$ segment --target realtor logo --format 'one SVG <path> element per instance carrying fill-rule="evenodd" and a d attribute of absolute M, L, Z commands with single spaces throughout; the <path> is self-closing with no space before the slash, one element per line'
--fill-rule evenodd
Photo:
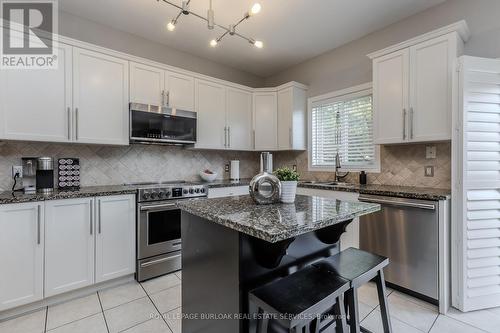
<path fill-rule="evenodd" d="M 5 69 L 46 69 L 57 68 L 57 0 L 0 0 L 1 16 L 3 21 L 1 27 L 2 31 L 1 35 L 1 57 L 0 68 Z"/>

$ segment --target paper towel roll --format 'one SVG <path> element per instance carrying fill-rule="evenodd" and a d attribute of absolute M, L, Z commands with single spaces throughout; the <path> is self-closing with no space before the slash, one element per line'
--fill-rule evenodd
<path fill-rule="evenodd" d="M 240 180 L 239 163 L 241 162 L 238 160 L 231 160 L 230 163 L 230 179 L 233 180 Z"/>

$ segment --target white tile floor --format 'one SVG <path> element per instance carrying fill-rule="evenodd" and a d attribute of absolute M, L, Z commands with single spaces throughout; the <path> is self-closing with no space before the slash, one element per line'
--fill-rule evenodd
<path fill-rule="evenodd" d="M 49 307 L 8 321 L 0 322 L 0 333 L 105 333 L 125 332 L 130 333 L 181 333 L 181 273 L 179 272 L 141 283 L 132 282 L 68 302 Z M 473 312 L 465 314 L 452 309 L 447 316 L 439 315 L 436 306 L 422 301 L 388 288 L 388 298 L 392 324 L 394 333 L 476 333 L 485 332 L 496 333 L 500 332 L 500 308 Z M 375 333 L 382 332 L 382 328 L 376 290 L 374 284 L 368 284 L 359 289 L 360 310 L 363 326 Z"/>

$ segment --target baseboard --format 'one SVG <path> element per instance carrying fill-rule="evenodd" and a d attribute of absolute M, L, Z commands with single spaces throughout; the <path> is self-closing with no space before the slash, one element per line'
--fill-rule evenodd
<path fill-rule="evenodd" d="M 82 297 L 90 295 L 98 291 L 117 286 L 134 280 L 134 273 L 126 276 L 93 285 L 72 291 L 46 298 L 42 300 L 10 309 L 6 310 L 0 312 L 0 322 L 8 319 L 12 319 L 23 315 L 37 311 L 45 307 L 58 304 Z"/>

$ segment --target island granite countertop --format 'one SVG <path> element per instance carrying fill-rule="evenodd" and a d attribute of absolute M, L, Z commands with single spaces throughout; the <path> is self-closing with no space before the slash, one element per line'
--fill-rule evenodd
<path fill-rule="evenodd" d="M 180 201 L 176 204 L 182 210 L 196 216 L 263 240 L 273 243 L 295 237 L 306 233 L 351 220 L 357 217 L 378 211 L 382 208 L 378 204 L 355 202 L 351 202 L 319 197 L 298 195 L 294 204 L 283 204 L 257 205 L 249 195 L 199 200 L 190 200 Z"/>

